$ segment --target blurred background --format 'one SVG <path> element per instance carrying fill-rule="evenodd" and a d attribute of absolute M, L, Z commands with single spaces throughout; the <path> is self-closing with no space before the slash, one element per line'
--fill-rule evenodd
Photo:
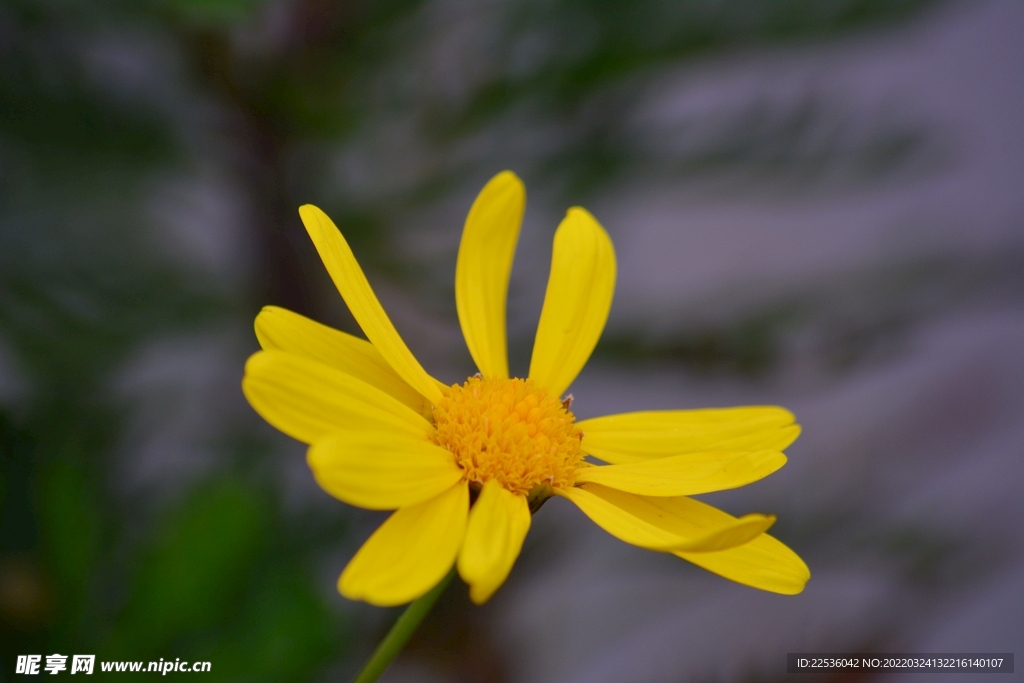
<path fill-rule="evenodd" d="M 766 594 L 718 578 L 680 560 L 621 544 L 557 498 L 541 510 L 510 580 L 485 607 L 473 607 L 457 581 L 384 681 L 585 683 L 784 680 L 787 652 L 1024 652 L 1024 78 L 1024 3 L 909 0 L 526 0 L 470 3 L 453 0 L 100 0 L 7 0 L 0 9 L 0 681 L 12 680 L 16 654 L 93 653 L 100 659 L 209 659 L 208 681 L 340 681 L 351 677 L 399 612 L 348 602 L 335 592 L 335 577 L 383 516 L 348 507 L 318 490 L 304 463 L 304 448 L 261 422 L 240 395 L 243 362 L 257 347 L 251 322 L 262 305 L 279 304 L 350 332 L 358 332 L 297 219 L 300 203 L 324 207 L 347 236 L 393 320 L 429 372 L 450 383 L 474 373 L 455 315 L 452 278 L 462 222 L 475 194 L 493 174 L 508 167 L 524 178 L 530 195 L 510 293 L 509 326 L 512 371 L 525 374 L 549 264 L 551 235 L 568 205 L 583 204 L 603 222 L 618 247 L 619 285 L 605 336 L 573 389 L 578 417 L 641 409 L 777 404 L 792 408 L 805 428 L 784 470 L 755 485 L 704 498 L 734 513 L 776 512 L 778 536 L 807 559 L 814 577 L 799 597 Z M 921 680 L 924 674 L 832 680 Z"/>

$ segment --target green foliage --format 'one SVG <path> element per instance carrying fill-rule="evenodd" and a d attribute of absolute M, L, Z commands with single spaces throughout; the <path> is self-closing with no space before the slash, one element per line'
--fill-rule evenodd
<path fill-rule="evenodd" d="M 204 639 L 190 649 L 193 660 L 217 662 L 211 670 L 212 680 L 263 681 L 283 681 L 304 680 L 343 646 L 342 634 L 319 594 L 315 592 L 299 567 L 288 564 L 269 573 L 248 593 L 242 609 L 230 627 L 208 641 Z"/>
<path fill-rule="evenodd" d="M 907 19 L 932 3 L 927 0 L 888 2 L 884 0 L 745 0 L 672 2 L 657 0 L 623 3 L 600 0 L 566 0 L 560 3 L 537 0 L 512 4 L 509 15 L 480 58 L 488 74 L 458 105 L 433 111 L 431 120 L 435 134 L 452 141 L 501 120 L 515 127 L 524 115 L 539 128 L 561 127 L 566 133 L 538 161 L 546 181 L 561 181 L 571 201 L 576 201 L 623 174 L 654 166 L 662 173 L 693 174 L 727 163 L 731 168 L 763 165 L 767 151 L 784 167 L 802 169 L 809 165 L 803 158 L 778 159 L 778 151 L 800 149 L 777 133 L 797 138 L 821 124 L 834 125 L 832 113 L 815 101 L 765 113 L 760 102 L 727 114 L 726 127 L 718 125 L 698 149 L 678 151 L 667 164 L 638 144 L 628 122 L 636 101 L 644 96 L 644 78 L 662 69 L 718 52 L 812 41 Z M 883 131 L 864 153 L 874 163 L 885 157 L 881 170 L 896 166 L 922 143 L 911 130 Z M 837 154 L 838 147 L 819 143 L 818 158 Z"/>
<path fill-rule="evenodd" d="M 41 537 L 45 540 L 45 552 L 50 576 L 53 580 L 62 609 L 68 616 L 63 626 L 74 630 L 62 635 L 71 643 L 76 635 L 73 624 L 81 617 L 96 571 L 103 518 L 96 496 L 97 492 L 79 458 L 62 458 L 43 468 L 38 479 L 38 501 Z"/>
<path fill-rule="evenodd" d="M 191 22 L 207 26 L 225 28 L 237 23 L 252 19 L 261 6 L 266 4 L 266 0 L 163 0 L 162 4 L 171 12 Z"/>
<path fill-rule="evenodd" d="M 830 2 L 811 0 L 690 0 L 679 2 L 656 0 L 624 3 L 601 0 L 567 0 L 560 2 L 530 1 L 517 3 L 497 49 L 508 68 L 476 97 L 466 113 L 472 119 L 527 99 L 547 98 L 553 107 L 564 108 L 592 94 L 595 90 L 632 73 L 714 51 L 752 45 L 809 40 L 908 18 L 930 2 L 926 0 L 838 0 Z M 524 51 L 523 39 L 534 39 L 533 56 Z"/>
<path fill-rule="evenodd" d="M 33 437 L 24 430 L 18 428 L 5 411 L 0 410 L 0 479 L 3 483 L 3 496 L 0 502 L 0 543 L 4 549 L 20 552 L 31 549 L 37 542 L 37 522 L 32 505 L 32 475 L 34 466 Z"/>
<path fill-rule="evenodd" d="M 246 590 L 246 573 L 264 542 L 269 513 L 252 493 L 229 480 L 197 492 L 170 516 L 155 537 L 136 574 L 129 599 L 112 637 L 109 654 L 126 658 L 158 655 L 178 634 L 208 627 Z"/>
<path fill-rule="evenodd" d="M 16 173 L 0 181 L 5 185 L 16 181 L 21 174 L 34 173 L 52 181 L 88 183 L 93 179 L 89 172 L 113 166 L 123 168 L 164 162 L 174 150 L 169 122 L 158 114 L 155 108 L 113 96 L 107 84 L 100 82 L 82 58 L 83 45 L 71 39 L 84 29 L 94 28 L 103 15 L 101 6 L 51 7 L 46 3 L 20 2 L 9 5 L 1 15 L 11 29 L 6 33 L 4 57 L 0 62 L 0 139 L 3 145 L 0 155 L 18 163 L 10 169 Z"/>
<path fill-rule="evenodd" d="M 301 552 L 282 555 L 280 549 L 289 545 L 274 522 L 276 513 L 265 493 L 230 479 L 214 480 L 202 486 L 167 513 L 130 572 L 131 589 L 110 633 L 99 646 L 100 658 L 155 661 L 160 658 L 215 662 L 209 675 L 214 680 L 257 681 L 283 681 L 304 680 L 347 646 L 344 630 L 311 583 L 301 562 Z"/>

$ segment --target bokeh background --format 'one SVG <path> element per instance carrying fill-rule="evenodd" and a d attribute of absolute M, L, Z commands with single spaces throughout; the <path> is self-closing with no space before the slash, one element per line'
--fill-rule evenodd
<path fill-rule="evenodd" d="M 336 576 L 382 515 L 349 508 L 318 490 L 304 464 L 304 448 L 265 425 L 247 406 L 238 388 L 244 361 L 257 347 L 251 323 L 262 304 L 282 305 L 347 331 L 358 332 L 297 219 L 300 203 L 321 205 L 345 232 L 397 326 L 430 372 L 451 383 L 473 372 L 452 301 L 454 263 L 462 222 L 474 195 L 491 175 L 508 167 L 524 178 L 530 196 L 511 288 L 509 329 L 513 371 L 525 372 L 545 284 L 553 231 L 568 205 L 584 204 L 603 222 L 618 247 L 619 285 L 605 336 L 572 389 L 580 417 L 640 409 L 779 403 L 794 410 L 805 429 L 784 470 L 753 486 L 704 498 L 734 513 L 776 512 L 775 534 L 806 558 L 814 577 L 797 598 L 759 593 L 669 557 L 622 545 L 557 498 L 542 508 L 509 583 L 483 608 L 471 606 L 460 583 L 450 589 L 385 681 L 636 683 L 780 681 L 790 651 L 1024 651 L 1024 40 L 1024 2 L 904 0 L 518 0 L 514 2 L 270 0 L 7 0 L 0 9 L 0 681 L 14 680 L 15 654 L 94 653 L 101 659 L 204 659 L 213 662 L 205 681 L 338 681 L 351 677 L 398 612 L 344 601 L 334 590 Z M 834 680 L 922 680 L 927 674 Z"/>

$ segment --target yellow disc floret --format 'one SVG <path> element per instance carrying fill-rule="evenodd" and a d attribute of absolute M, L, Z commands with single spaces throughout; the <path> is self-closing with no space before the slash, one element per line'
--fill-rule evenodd
<path fill-rule="evenodd" d="M 563 489 L 573 486 L 575 472 L 582 458 L 580 446 L 581 432 L 574 423 L 574 416 L 561 401 L 527 379 L 484 379 L 474 376 L 461 385 L 455 385 L 434 409 L 437 443 L 451 451 L 469 482 L 482 483 L 495 479 L 511 492 L 524 495 L 544 484 Z"/>

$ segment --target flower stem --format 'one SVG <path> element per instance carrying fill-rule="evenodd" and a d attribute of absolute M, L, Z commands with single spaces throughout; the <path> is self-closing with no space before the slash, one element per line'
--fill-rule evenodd
<path fill-rule="evenodd" d="M 353 683 L 374 683 L 397 656 L 455 575 L 457 569 L 453 566 L 449 573 L 430 591 L 411 603 L 396 621 L 357 676 Z"/>

